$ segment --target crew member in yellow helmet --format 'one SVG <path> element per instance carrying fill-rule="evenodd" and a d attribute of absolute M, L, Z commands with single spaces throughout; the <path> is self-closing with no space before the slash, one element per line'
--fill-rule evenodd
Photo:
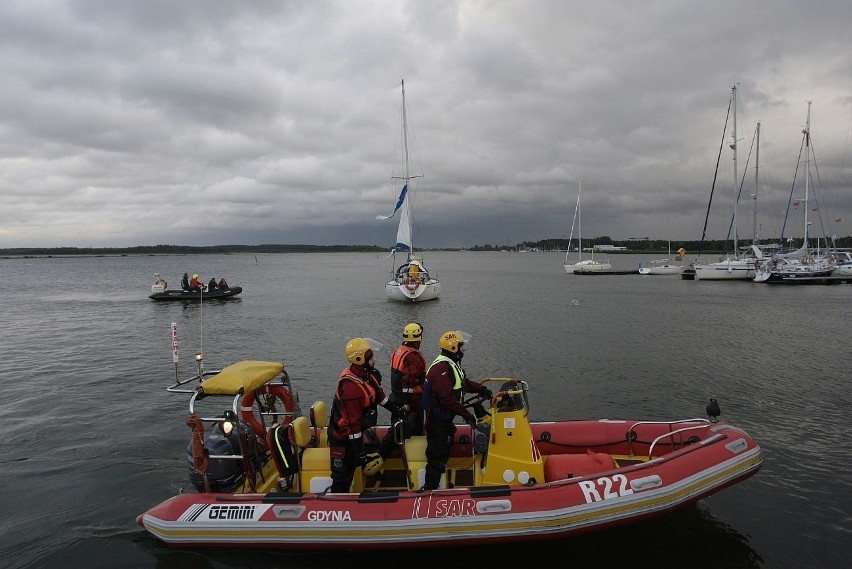
<path fill-rule="evenodd" d="M 402 405 L 408 415 L 406 423 L 405 438 L 414 435 L 418 436 L 423 434 L 423 414 L 421 408 L 422 393 L 425 380 L 427 365 L 424 357 L 420 350 L 423 333 L 423 328 L 421 324 L 412 321 L 404 327 L 402 335 L 402 343 L 391 356 L 391 398 Z"/>
<path fill-rule="evenodd" d="M 389 401 L 381 385 L 381 375 L 375 367 L 375 352 L 380 349 L 381 344 L 369 338 L 354 338 L 345 345 L 344 353 L 350 365 L 341 372 L 335 391 L 329 424 L 330 467 L 332 478 L 331 492 L 349 492 L 356 467 L 362 466 L 366 475 L 376 474 L 381 468 L 381 458 L 376 452 L 369 456 L 364 449 L 363 433 L 377 424 L 377 405 L 382 405 L 393 413 L 399 413 L 399 406 Z"/>
<path fill-rule="evenodd" d="M 421 407 L 422 394 L 426 371 L 426 361 L 420 350 L 423 332 L 423 328 L 419 323 L 413 322 L 405 326 L 402 333 L 402 343 L 393 353 L 390 358 L 391 376 L 391 400 L 399 405 L 404 413 L 392 417 L 393 425 L 399 420 L 403 421 L 401 435 L 404 440 L 413 435 L 419 436 L 423 434 L 423 413 Z M 386 458 L 400 442 L 395 439 L 400 435 L 391 431 L 379 447 L 381 457 Z"/>
<path fill-rule="evenodd" d="M 469 380 L 461 365 L 466 346 L 471 336 L 461 331 L 451 330 L 442 334 L 439 339 L 440 355 L 433 361 L 426 374 L 422 405 L 425 411 L 426 436 L 427 438 L 425 483 L 421 490 L 437 489 L 450 455 L 450 446 L 456 430 L 453 420 L 458 414 L 474 429 L 476 423 L 476 417 L 460 404 L 465 392 L 477 393 L 490 401 L 492 394 L 483 384 Z"/>

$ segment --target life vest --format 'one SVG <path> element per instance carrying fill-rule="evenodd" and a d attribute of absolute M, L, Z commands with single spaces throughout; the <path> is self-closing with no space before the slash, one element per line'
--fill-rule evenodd
<path fill-rule="evenodd" d="M 348 434 L 350 439 L 360 438 L 363 431 L 374 426 L 377 422 L 378 390 L 375 381 L 371 374 L 368 379 L 361 378 L 350 371 L 347 367 L 341 374 L 338 381 L 338 385 L 332 405 L 330 424 L 332 433 L 339 441 L 342 437 L 336 436 L 337 428 L 343 417 L 343 404 L 339 398 L 340 384 L 344 381 L 349 381 L 360 389 L 362 394 L 361 403 L 362 414 L 360 420 L 361 432 Z"/>
<path fill-rule="evenodd" d="M 421 404 L 421 408 L 426 410 L 427 414 L 439 419 L 452 419 L 455 414 L 443 406 L 438 398 L 433 398 L 431 387 L 427 379 L 424 386 L 423 397 Z M 464 376 L 464 372 L 458 363 L 443 355 L 439 355 L 432 363 L 429 368 L 430 371 L 437 363 L 445 362 L 449 365 L 453 372 L 455 379 L 453 387 L 453 395 L 456 400 L 460 402 L 462 397 L 462 391 Z"/>
<path fill-rule="evenodd" d="M 410 386 L 403 386 L 403 365 L 407 357 L 418 357 L 425 362 L 421 353 L 416 349 L 406 345 L 400 345 L 391 356 L 391 391 L 393 400 L 400 404 L 411 404 L 413 398 L 422 393 L 422 385 Z"/>

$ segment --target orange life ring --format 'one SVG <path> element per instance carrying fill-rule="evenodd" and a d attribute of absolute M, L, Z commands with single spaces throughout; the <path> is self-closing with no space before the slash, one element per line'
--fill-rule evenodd
<path fill-rule="evenodd" d="M 419 282 L 415 281 L 409 281 L 404 285 L 407 290 L 412 291 L 416 290 L 419 286 Z"/>
<path fill-rule="evenodd" d="M 254 406 L 258 393 L 267 396 L 265 403 L 267 410 L 275 415 L 283 415 L 283 420 L 277 422 L 281 424 L 286 424 L 291 422 L 293 418 L 292 414 L 294 407 L 291 393 L 288 389 L 280 385 L 266 385 L 256 390 L 250 391 L 244 394 L 241 400 L 241 420 L 252 427 L 257 436 L 264 438 L 266 437 L 266 430 L 258 420 L 254 413 Z M 285 409 L 279 413 L 275 406 L 275 399 L 280 401 Z"/>

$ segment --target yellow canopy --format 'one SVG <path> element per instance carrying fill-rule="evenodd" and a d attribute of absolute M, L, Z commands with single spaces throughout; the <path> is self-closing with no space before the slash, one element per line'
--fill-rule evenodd
<path fill-rule="evenodd" d="M 241 390 L 245 393 L 255 390 L 273 379 L 283 371 L 283 364 L 276 362 L 245 360 L 226 367 L 218 374 L 209 378 L 202 383 L 201 388 L 206 395 L 237 395 Z"/>

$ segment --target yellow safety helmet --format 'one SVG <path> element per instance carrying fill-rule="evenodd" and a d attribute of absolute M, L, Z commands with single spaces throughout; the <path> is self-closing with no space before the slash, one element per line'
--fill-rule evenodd
<path fill-rule="evenodd" d="M 370 359 L 368 355 L 371 351 L 372 346 L 368 338 L 354 338 L 345 345 L 345 355 L 350 363 L 359 365 L 363 365 Z"/>
<path fill-rule="evenodd" d="M 423 330 L 421 325 L 418 323 L 409 323 L 404 327 L 403 336 L 403 340 L 407 342 L 420 342 L 422 339 L 422 334 Z"/>
<path fill-rule="evenodd" d="M 457 353 L 460 349 L 461 345 L 469 341 L 470 337 L 471 336 L 461 331 L 456 330 L 454 331 L 448 331 L 441 335 L 439 342 L 440 349 L 448 351 L 452 353 Z"/>
<path fill-rule="evenodd" d="M 193 277 L 194 278 L 198 278 L 199 276 L 198 274 L 194 274 Z"/>

